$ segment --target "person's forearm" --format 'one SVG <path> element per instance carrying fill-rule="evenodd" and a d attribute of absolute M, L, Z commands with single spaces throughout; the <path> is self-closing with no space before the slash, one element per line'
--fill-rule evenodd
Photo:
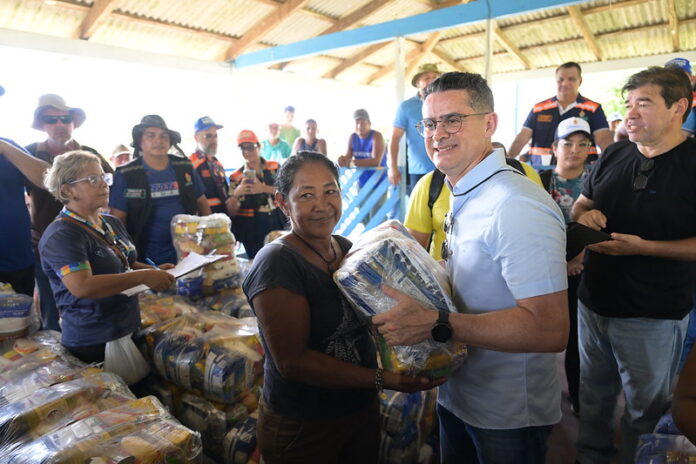
<path fill-rule="evenodd" d="M 643 255 L 659 257 L 682 261 L 696 261 L 696 236 L 691 238 L 671 241 L 658 241 L 644 240 L 644 251 Z"/>
<path fill-rule="evenodd" d="M 527 309 L 519 306 L 507 309 L 481 314 L 451 314 L 450 319 L 453 329 L 455 340 L 474 346 L 495 351 L 510 352 L 561 352 L 565 347 L 567 342 L 569 326 L 567 303 L 565 308 L 558 307 L 556 318 L 550 319 L 536 315 Z"/>
<path fill-rule="evenodd" d="M 4 155 L 29 181 L 40 188 L 44 189 L 43 176 L 46 171 L 51 166 L 44 161 L 38 159 L 33 156 L 18 149 L 11 144 L 4 141 L 0 140 L 0 154 Z"/>
<path fill-rule="evenodd" d="M 686 361 L 675 390 L 672 408 L 673 416 L 675 423 L 679 429 L 692 443 L 696 444 L 696 351 L 692 351 Z"/>
<path fill-rule="evenodd" d="M 389 158 L 388 162 L 390 168 L 394 169 L 398 169 L 398 157 L 399 153 L 400 137 L 398 139 L 393 137 L 389 145 Z"/>
<path fill-rule="evenodd" d="M 363 167 L 375 167 L 379 165 L 379 160 L 378 160 L 374 158 L 365 158 L 363 159 L 354 159 L 352 160 L 354 165 L 356 166 Z"/>
<path fill-rule="evenodd" d="M 523 129 L 515 138 L 509 148 L 507 155 L 508 158 L 514 158 L 518 156 L 523 148 L 528 143 L 531 138 L 531 130 L 527 130 Z"/>
<path fill-rule="evenodd" d="M 577 221 L 583 214 L 591 210 L 591 208 L 579 202 L 575 202 L 573 206 L 572 205 L 571 213 L 570 213 L 572 221 Z"/>
<path fill-rule="evenodd" d="M 143 283 L 143 279 L 140 273 L 150 269 L 146 269 L 116 274 L 110 274 L 92 275 L 71 284 L 63 280 L 66 287 L 76 298 L 86 298 L 93 299 L 110 297 L 118 294 L 123 291 Z"/>
<path fill-rule="evenodd" d="M 283 357 L 275 357 L 276 365 L 282 377 L 287 380 L 300 382 L 323 388 L 344 388 L 365 389 L 374 388 L 375 383 L 375 370 L 366 368 L 361 366 L 341 361 L 331 356 L 307 348 L 305 351 L 297 356 L 283 360 Z"/>

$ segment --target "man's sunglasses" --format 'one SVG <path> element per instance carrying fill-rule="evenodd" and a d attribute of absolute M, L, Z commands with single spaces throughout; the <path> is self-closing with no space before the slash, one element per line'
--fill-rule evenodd
<path fill-rule="evenodd" d="M 59 121 L 64 124 L 69 124 L 73 122 L 73 117 L 70 115 L 56 116 L 48 115 L 44 115 L 40 117 L 40 118 L 43 123 L 48 124 L 55 124 Z"/>
<path fill-rule="evenodd" d="M 645 189 L 647 185 L 648 181 L 648 176 L 650 172 L 654 167 L 654 159 L 650 158 L 642 159 L 640 164 L 639 171 L 633 182 L 633 187 L 634 191 L 640 191 Z"/>

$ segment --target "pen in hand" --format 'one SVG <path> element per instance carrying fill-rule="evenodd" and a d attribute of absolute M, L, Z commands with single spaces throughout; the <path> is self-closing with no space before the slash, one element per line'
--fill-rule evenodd
<path fill-rule="evenodd" d="M 154 269 L 159 270 L 161 269 L 149 258 L 145 258 L 145 262 L 150 265 L 153 266 Z"/>

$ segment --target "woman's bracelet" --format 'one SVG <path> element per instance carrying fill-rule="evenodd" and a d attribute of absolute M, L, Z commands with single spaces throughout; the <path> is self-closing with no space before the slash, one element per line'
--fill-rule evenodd
<path fill-rule="evenodd" d="M 374 381 L 375 383 L 375 387 L 378 392 L 381 392 L 383 389 L 383 368 L 377 368 L 375 372 L 375 377 Z"/>

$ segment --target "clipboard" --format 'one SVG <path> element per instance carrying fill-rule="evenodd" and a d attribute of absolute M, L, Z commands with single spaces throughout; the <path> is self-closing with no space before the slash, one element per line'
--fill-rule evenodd
<path fill-rule="evenodd" d="M 179 278 L 204 266 L 228 257 L 225 255 L 201 255 L 195 252 L 191 252 L 173 268 L 165 271 L 171 274 L 176 278 Z M 148 286 L 141 284 L 126 290 L 120 293 L 121 295 L 132 296 L 140 293 L 149 290 Z"/>
<path fill-rule="evenodd" d="M 566 236 L 567 240 L 566 245 L 566 261 L 569 261 L 579 255 L 586 246 L 605 241 L 613 240 L 609 234 L 602 231 L 598 231 L 577 222 L 571 222 L 566 225 Z"/>

